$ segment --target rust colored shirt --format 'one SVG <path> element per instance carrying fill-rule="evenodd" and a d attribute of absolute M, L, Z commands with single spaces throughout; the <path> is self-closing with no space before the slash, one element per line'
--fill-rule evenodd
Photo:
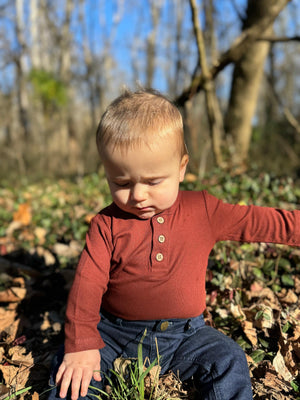
<path fill-rule="evenodd" d="M 65 330 L 65 352 L 71 352 L 105 347 L 97 329 L 100 307 L 118 317 L 129 320 L 150 320 L 174 318 L 188 318 L 200 315 L 205 310 L 205 278 L 209 255 L 216 242 L 227 240 L 246 242 L 261 242 L 280 243 L 296 246 L 300 246 L 300 211 L 286 211 L 267 207 L 234 205 L 224 203 L 205 191 L 180 191 L 177 199 L 173 206 L 150 219 L 143 220 L 122 211 L 113 203 L 94 217 L 86 237 L 86 245 L 81 256 L 67 305 Z"/>

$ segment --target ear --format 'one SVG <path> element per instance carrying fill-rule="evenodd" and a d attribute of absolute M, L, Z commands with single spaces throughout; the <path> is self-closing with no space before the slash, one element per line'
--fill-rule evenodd
<path fill-rule="evenodd" d="M 187 165 L 189 161 L 189 157 L 186 153 L 182 158 L 180 164 L 180 171 L 179 180 L 181 183 L 184 179 L 185 174 Z"/>

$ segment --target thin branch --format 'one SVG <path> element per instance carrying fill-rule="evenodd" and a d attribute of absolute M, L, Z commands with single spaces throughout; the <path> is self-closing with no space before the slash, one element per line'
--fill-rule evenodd
<path fill-rule="evenodd" d="M 256 39 L 259 41 L 268 41 L 273 43 L 282 42 L 299 41 L 300 41 L 300 36 L 296 36 L 298 35 L 291 37 L 283 37 L 267 36 L 263 36 Z"/>
<path fill-rule="evenodd" d="M 257 24 L 243 31 L 241 35 L 237 38 L 229 49 L 222 54 L 217 62 L 209 68 L 209 74 L 213 80 L 225 67 L 241 58 L 243 54 L 247 52 L 250 45 L 260 37 L 262 37 L 266 29 L 271 25 L 282 10 L 290 0 L 283 0 L 278 2 L 277 6 L 272 8 L 269 15 Z M 202 90 L 205 81 L 202 70 L 201 73 L 193 79 L 189 87 L 183 91 L 181 95 L 176 99 L 176 103 L 181 106 L 188 100 L 192 98 L 195 94 Z"/>

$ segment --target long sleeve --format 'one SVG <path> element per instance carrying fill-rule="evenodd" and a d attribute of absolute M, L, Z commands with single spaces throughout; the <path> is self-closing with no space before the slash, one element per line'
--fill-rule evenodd
<path fill-rule="evenodd" d="M 76 272 L 74 281 L 69 295 L 66 312 L 65 333 L 65 352 L 72 352 L 105 347 L 104 343 L 99 334 L 97 327 L 100 317 L 100 308 L 103 295 L 107 289 L 109 277 L 111 250 L 110 228 L 101 221 L 101 216 L 98 214 L 92 221 L 88 232 L 86 236 L 86 244 L 81 256 Z"/>
<path fill-rule="evenodd" d="M 204 191 L 205 203 L 213 236 L 215 241 L 230 240 L 245 242 L 265 242 L 283 244 L 294 246 L 300 246 L 300 210 L 290 211 L 267 207 L 234 205 L 225 203 Z"/>

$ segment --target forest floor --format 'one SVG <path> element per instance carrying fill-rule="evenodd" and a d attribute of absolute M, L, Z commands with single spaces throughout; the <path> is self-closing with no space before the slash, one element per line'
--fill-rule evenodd
<path fill-rule="evenodd" d="M 74 274 L 75 267 L 83 245 L 88 224 L 93 215 L 110 201 L 108 188 L 102 176 L 94 174 L 76 181 L 65 180 L 21 184 L 15 189 L 4 183 L 0 189 L 0 400 L 23 397 L 38 400 L 47 387 L 51 359 L 63 341 L 63 328 L 66 299 Z M 207 309 L 205 314 L 206 322 L 228 335 L 238 342 L 246 352 L 253 386 L 254 399 L 268 399 L 281 400 L 300 399 L 300 249 L 281 245 L 261 244 L 241 244 L 225 242 L 216 245 L 210 256 L 207 278 Z M 264 175 L 254 178 L 244 175 L 240 177 L 212 176 L 200 184 L 189 174 L 182 187 L 189 190 L 208 188 L 211 193 L 227 201 L 292 209 L 299 208 L 300 192 L 291 180 Z M 171 374 L 160 379 L 160 387 L 164 386 L 170 398 L 191 398 L 190 391 L 186 391 L 177 379 Z"/>

